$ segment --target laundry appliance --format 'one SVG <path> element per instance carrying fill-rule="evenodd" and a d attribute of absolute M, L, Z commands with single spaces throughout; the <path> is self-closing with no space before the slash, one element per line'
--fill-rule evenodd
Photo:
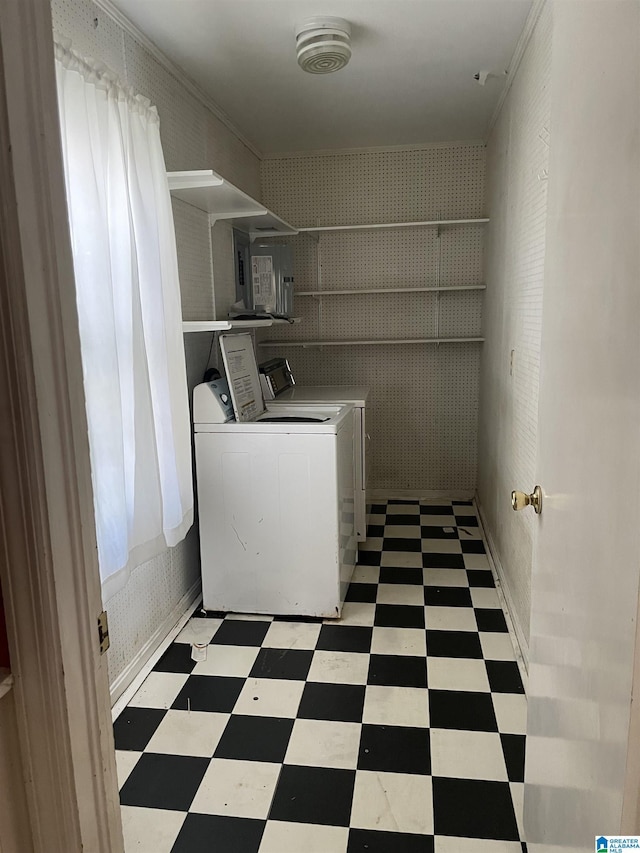
<path fill-rule="evenodd" d="M 245 333 L 219 336 L 227 379 L 197 385 L 192 395 L 204 608 L 211 610 L 295 616 L 339 617 L 355 563 L 357 549 L 354 524 L 353 407 L 349 404 L 264 406 L 251 336 Z"/>
<path fill-rule="evenodd" d="M 337 385 L 317 386 L 301 386 L 296 383 L 287 358 L 275 358 L 259 365 L 259 369 L 263 395 L 270 407 L 277 405 L 289 406 L 293 404 L 351 404 L 354 408 L 354 499 L 356 539 L 363 542 L 366 538 L 367 451 L 370 437 L 366 431 L 366 405 L 370 390 L 365 386 L 341 386 Z"/>

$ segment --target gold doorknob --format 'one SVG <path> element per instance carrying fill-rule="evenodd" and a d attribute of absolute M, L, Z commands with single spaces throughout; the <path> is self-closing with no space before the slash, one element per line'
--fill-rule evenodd
<path fill-rule="evenodd" d="M 523 509 L 528 506 L 532 506 L 537 514 L 542 513 L 542 490 L 540 486 L 536 485 L 532 493 L 528 494 L 518 491 L 512 491 L 511 496 L 512 509 L 518 511 Z"/>

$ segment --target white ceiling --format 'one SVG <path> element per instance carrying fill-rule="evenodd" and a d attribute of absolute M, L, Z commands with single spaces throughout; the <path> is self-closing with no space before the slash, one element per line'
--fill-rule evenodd
<path fill-rule="evenodd" d="M 411 144 L 483 138 L 505 82 L 503 77 L 489 78 L 484 88 L 472 78 L 477 71 L 501 72 L 508 67 L 533 0 L 115 0 L 117 6 L 215 101 L 249 140 L 264 153 Z M 295 26 L 307 17 L 318 14 L 345 17 L 352 25 L 352 59 L 345 69 L 329 75 L 306 74 L 296 65 Z"/>

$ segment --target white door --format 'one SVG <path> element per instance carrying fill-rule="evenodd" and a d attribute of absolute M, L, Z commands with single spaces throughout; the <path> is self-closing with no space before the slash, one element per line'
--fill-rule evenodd
<path fill-rule="evenodd" d="M 533 572 L 528 731 L 525 796 L 525 826 L 530 852 L 594 851 L 594 837 L 622 832 L 640 562 L 640 4 L 635 0 L 555 0 L 554 11 L 548 215 L 539 414 L 539 481 L 544 493 Z"/>

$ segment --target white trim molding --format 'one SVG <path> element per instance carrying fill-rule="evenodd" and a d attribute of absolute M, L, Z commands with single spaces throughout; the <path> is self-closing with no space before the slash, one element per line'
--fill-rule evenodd
<path fill-rule="evenodd" d="M 0 399 L 3 410 L 0 461 L 0 573 L 5 603 L 20 751 L 35 853 L 86 851 L 92 853 L 122 853 L 123 847 L 106 663 L 99 650 L 97 619 L 102 608 L 98 566 L 73 267 L 67 217 L 54 65 L 50 0 L 0 0 L 0 40 L 3 83 L 0 87 L 0 309 Z"/>
<path fill-rule="evenodd" d="M 516 76 L 526 50 L 547 0 L 535 0 L 526 21 L 507 71 L 506 81 L 486 131 L 484 143 L 488 142 Z"/>
<path fill-rule="evenodd" d="M 201 582 L 199 578 L 185 594 L 158 627 L 138 652 L 110 685 L 110 691 L 112 706 L 112 716 L 114 721 L 137 691 L 144 680 L 187 622 L 195 609 L 201 596 Z"/>
<path fill-rule="evenodd" d="M 426 501 L 445 500 L 472 500 L 475 492 L 471 489 L 467 490 L 409 490 L 369 489 L 367 492 L 367 504 L 379 500 L 393 499 L 395 500 L 400 499 L 417 500 L 422 499 Z"/>
<path fill-rule="evenodd" d="M 504 599 L 503 603 L 506 609 L 506 616 L 517 642 L 516 654 L 520 653 L 517 661 L 523 666 L 523 680 L 528 675 L 529 661 L 529 646 L 517 614 L 510 588 L 506 579 L 506 575 L 498 554 L 498 551 L 489 529 L 477 494 L 475 495 L 475 502 L 486 547 L 487 555 L 492 572 L 499 582 L 499 595 Z"/>

